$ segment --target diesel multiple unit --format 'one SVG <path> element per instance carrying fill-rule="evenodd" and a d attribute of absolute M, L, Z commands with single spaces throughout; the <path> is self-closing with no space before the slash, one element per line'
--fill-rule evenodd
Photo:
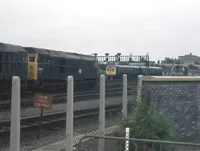
<path fill-rule="evenodd" d="M 108 65 L 106 68 L 106 74 L 109 79 L 117 79 L 122 78 L 123 74 L 127 74 L 128 79 L 129 78 L 133 78 L 138 76 L 139 75 L 145 75 L 160 76 L 162 75 L 162 68 L 158 67 L 154 67 L 150 66 L 149 67 L 143 66 L 124 65 Z"/>
<path fill-rule="evenodd" d="M 62 89 L 66 87 L 66 78 L 70 75 L 74 77 L 75 88 L 86 89 L 95 87 L 97 82 L 98 74 L 98 69 L 97 62 L 94 56 L 58 51 L 46 49 L 37 48 L 29 47 L 24 47 L 10 44 L 0 43 L 0 98 L 4 92 L 11 92 L 11 80 L 13 76 L 19 76 L 21 79 L 21 87 L 22 92 L 27 89 L 38 91 L 44 91 L 52 89 L 54 90 L 58 90 Z"/>

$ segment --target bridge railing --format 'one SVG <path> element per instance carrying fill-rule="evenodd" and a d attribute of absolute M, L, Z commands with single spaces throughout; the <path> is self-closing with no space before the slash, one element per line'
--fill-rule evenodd
<path fill-rule="evenodd" d="M 149 56 L 148 52 L 146 55 L 131 55 L 133 54 L 127 55 L 121 55 L 119 52 L 118 54 L 109 56 L 107 53 L 105 56 L 97 56 L 97 54 L 94 54 L 96 58 L 98 61 L 99 62 L 122 62 L 137 63 L 149 63 Z"/>

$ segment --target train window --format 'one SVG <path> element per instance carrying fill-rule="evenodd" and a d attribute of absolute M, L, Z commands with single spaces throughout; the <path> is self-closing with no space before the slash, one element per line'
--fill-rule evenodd
<path fill-rule="evenodd" d="M 35 60 L 36 54 L 34 53 L 29 53 L 28 56 L 29 56 L 29 60 L 30 62 L 34 62 Z M 21 60 L 20 57 L 19 55 L 19 60 Z"/>
<path fill-rule="evenodd" d="M 112 69 L 112 72 L 114 72 L 114 66 Z"/>
<path fill-rule="evenodd" d="M 108 73 L 110 69 L 108 66 L 107 69 Z"/>

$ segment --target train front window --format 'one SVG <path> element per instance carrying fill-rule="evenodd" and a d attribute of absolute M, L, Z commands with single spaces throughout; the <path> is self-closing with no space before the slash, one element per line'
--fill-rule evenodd
<path fill-rule="evenodd" d="M 29 60 L 30 62 L 34 62 L 36 57 L 36 54 L 34 53 L 29 53 L 28 56 L 29 56 Z"/>

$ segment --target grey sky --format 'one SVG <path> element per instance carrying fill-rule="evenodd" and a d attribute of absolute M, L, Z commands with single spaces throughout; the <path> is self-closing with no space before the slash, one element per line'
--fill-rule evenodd
<path fill-rule="evenodd" d="M 85 53 L 97 52 L 101 54 L 108 52 L 114 54 L 118 52 L 125 54 L 133 53 L 134 54 L 144 54 L 149 53 L 152 59 L 163 58 L 167 56 L 175 57 L 179 55 L 192 52 L 194 54 L 200 55 L 200 0 L 119 0 L 102 0 L 100 1 L 92 0 L 22 0 L 1 0 L 0 11 L 0 41 L 27 46 L 31 46 L 49 48 L 53 49 Z"/>

